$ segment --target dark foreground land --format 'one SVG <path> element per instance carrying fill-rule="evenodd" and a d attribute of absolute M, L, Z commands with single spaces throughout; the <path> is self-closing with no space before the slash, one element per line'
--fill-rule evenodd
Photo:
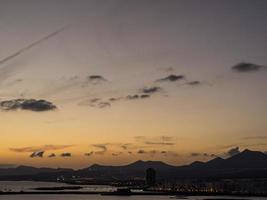
<path fill-rule="evenodd" d="M 267 197 L 266 193 L 262 195 L 258 194 L 239 194 L 235 193 L 235 194 L 226 193 L 222 193 L 202 192 L 131 192 L 127 194 L 120 194 L 116 192 L 107 192 L 87 191 L 19 191 L 17 192 L 0 192 L 0 195 L 95 195 L 97 194 L 102 195 L 123 196 L 137 195 L 141 196 L 145 196 L 149 195 L 154 196 L 201 196 L 218 196 L 218 198 L 213 198 L 217 200 L 221 198 L 219 197 L 226 196 L 231 196 L 240 197 L 240 199 L 245 200 L 249 199 L 249 197 Z"/>

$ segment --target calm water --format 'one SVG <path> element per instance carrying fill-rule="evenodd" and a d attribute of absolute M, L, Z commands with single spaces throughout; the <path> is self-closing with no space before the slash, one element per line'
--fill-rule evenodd
<path fill-rule="evenodd" d="M 169 196 L 112 196 L 90 195 L 21 195 L 1 196 L 0 194 L 0 200 L 127 200 L 167 200 L 176 199 Z M 36 187 L 45 187 L 62 186 L 66 186 L 66 184 L 57 183 L 35 182 L 28 182 L 22 181 L 24 182 L 0 182 L 0 190 L 18 191 L 24 190 L 25 191 L 29 191 Z M 113 187 L 107 186 L 87 186 L 82 190 L 91 191 L 111 191 L 115 189 Z M 215 197 L 201 197 L 195 196 L 197 197 L 188 197 L 188 200 L 200 200 L 212 198 L 217 198 Z M 261 197 L 248 197 L 244 199 L 257 200 L 266 200 L 267 198 Z M 218 198 L 233 199 L 239 197 L 216 197 Z"/>

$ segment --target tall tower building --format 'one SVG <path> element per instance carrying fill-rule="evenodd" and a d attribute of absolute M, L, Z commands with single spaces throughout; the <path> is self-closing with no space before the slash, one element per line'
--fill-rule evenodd
<path fill-rule="evenodd" d="M 154 186 L 156 182 L 156 171 L 152 168 L 148 168 L 146 171 L 146 184 L 149 186 Z"/>

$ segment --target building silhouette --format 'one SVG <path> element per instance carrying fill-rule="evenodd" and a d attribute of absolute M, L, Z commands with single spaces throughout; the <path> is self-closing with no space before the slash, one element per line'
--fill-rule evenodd
<path fill-rule="evenodd" d="M 156 171 L 152 168 L 148 168 L 146 171 L 146 184 L 149 186 L 154 186 L 156 182 Z"/>

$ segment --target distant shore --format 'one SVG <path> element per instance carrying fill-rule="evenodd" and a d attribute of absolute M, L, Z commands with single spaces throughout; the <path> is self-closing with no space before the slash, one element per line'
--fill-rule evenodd
<path fill-rule="evenodd" d="M 245 197 L 267 197 L 267 194 L 241 194 L 221 193 L 217 193 L 197 192 L 132 192 L 127 196 L 138 196 L 148 196 L 146 195 L 155 196 L 205 196 L 226 196 Z M 0 195 L 105 195 L 122 196 L 112 192 L 86 191 L 37 191 L 17 191 L 11 192 L 13 191 L 10 191 L 6 192 L 0 192 Z"/>

